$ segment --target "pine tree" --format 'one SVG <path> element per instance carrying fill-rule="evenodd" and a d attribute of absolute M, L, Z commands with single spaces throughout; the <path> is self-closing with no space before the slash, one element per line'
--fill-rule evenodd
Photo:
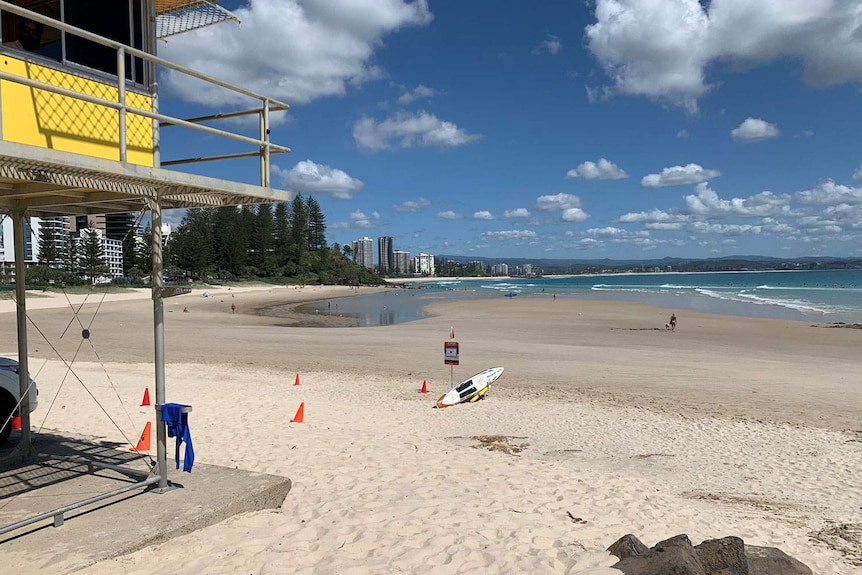
<path fill-rule="evenodd" d="M 109 268 L 105 261 L 105 256 L 100 232 L 91 224 L 85 229 L 81 231 L 80 262 L 81 270 L 91 281 L 100 276 L 109 273 Z"/>
<path fill-rule="evenodd" d="M 325 222 L 325 218 L 319 204 L 315 198 L 308 196 L 306 203 L 306 210 L 308 221 L 308 231 L 309 249 L 312 251 L 323 249 L 327 247 L 325 233 L 326 227 Z"/>
<path fill-rule="evenodd" d="M 61 258 L 60 250 L 57 247 L 57 236 L 56 232 L 57 218 L 42 219 L 38 241 L 38 263 L 44 265 L 53 267 Z"/>
<path fill-rule="evenodd" d="M 225 206 L 216 209 L 212 224 L 214 262 L 221 275 L 225 272 L 236 277 L 243 276 L 248 260 L 247 247 L 240 229 L 240 214 L 236 206 Z"/>
<path fill-rule="evenodd" d="M 129 231 L 123 239 L 122 245 L 123 253 L 123 272 L 124 276 L 129 277 L 133 275 L 137 275 L 133 270 L 139 267 L 139 259 L 138 254 L 139 248 L 139 244 L 136 232 L 138 228 L 137 227 Z"/>
<path fill-rule="evenodd" d="M 67 236 L 67 240 L 63 249 L 60 254 L 60 262 L 62 269 L 72 274 L 78 275 L 80 269 L 79 260 L 80 250 L 79 237 L 70 232 Z"/>
<path fill-rule="evenodd" d="M 137 254 L 137 264 L 145 276 L 146 275 L 150 275 L 152 268 L 152 238 L 153 231 L 151 226 L 147 225 L 144 229 L 142 237 L 143 241 L 139 244 Z"/>
<path fill-rule="evenodd" d="M 274 250 L 277 260 L 279 266 L 283 266 L 287 262 L 290 237 L 290 224 L 289 205 L 284 202 L 280 202 L 275 208 L 273 217 L 274 221 L 274 227 L 273 231 L 274 237 Z"/>
<path fill-rule="evenodd" d="M 184 271 L 193 279 L 199 279 L 212 265 L 212 233 L 211 221 L 213 217 L 213 210 L 206 208 L 198 208 L 187 210 L 176 232 L 172 238 L 169 251 L 169 261 L 174 265 Z"/>
<path fill-rule="evenodd" d="M 272 210 L 270 204 L 261 204 L 257 206 L 257 212 L 250 239 L 250 262 L 260 273 L 266 266 L 267 259 L 270 254 L 273 241 L 273 230 L 274 228 Z"/>
<path fill-rule="evenodd" d="M 305 203 L 301 194 L 298 194 L 293 201 L 291 206 L 289 244 L 290 262 L 294 264 L 301 274 L 303 267 L 309 244 L 308 235 L 308 217 Z"/>

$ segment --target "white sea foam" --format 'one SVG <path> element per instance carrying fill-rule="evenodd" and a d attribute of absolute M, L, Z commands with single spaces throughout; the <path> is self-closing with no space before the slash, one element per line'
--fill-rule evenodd
<path fill-rule="evenodd" d="M 796 310 L 804 313 L 808 312 L 812 312 L 824 314 L 834 313 L 835 312 L 816 305 L 804 300 L 790 300 L 778 298 L 771 298 L 765 297 L 752 293 L 740 292 L 739 297 L 754 304 L 763 305 L 774 305 Z"/>

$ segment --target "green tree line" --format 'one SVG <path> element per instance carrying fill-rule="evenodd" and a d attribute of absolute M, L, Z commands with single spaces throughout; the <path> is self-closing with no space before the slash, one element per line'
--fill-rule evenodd
<path fill-rule="evenodd" d="M 299 193 L 292 202 L 212 208 L 189 209 L 177 229 L 172 235 L 166 249 L 166 275 L 197 280 L 212 278 L 226 280 L 257 278 L 283 279 L 287 278 L 304 283 L 343 284 L 378 284 L 383 281 L 377 274 L 355 263 L 348 256 L 351 250 L 346 245 L 343 250 L 338 244 L 327 246 L 325 217 L 317 201 L 311 196 L 304 198 Z"/>

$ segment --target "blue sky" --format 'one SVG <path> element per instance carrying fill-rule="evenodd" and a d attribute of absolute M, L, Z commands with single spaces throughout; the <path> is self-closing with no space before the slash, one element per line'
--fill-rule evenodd
<path fill-rule="evenodd" d="M 242 24 L 226 23 L 173 37 L 159 47 L 162 56 L 291 104 L 291 111 L 278 117 L 271 140 L 292 148 L 292 154 L 274 156 L 273 186 L 316 197 L 327 217 L 327 240 L 344 244 L 362 237 L 393 236 L 394 248 L 411 252 L 509 258 L 639 258 L 763 255 L 786 257 L 821 255 L 862 256 L 862 11 L 857 0 L 546 0 L 407 1 L 403 0 L 255 0 L 221 3 L 239 16 Z M 162 82 L 162 109 L 168 113 L 194 115 L 237 108 L 237 102 L 169 77 Z M 201 173 L 256 183 L 256 163 L 234 160 L 195 167 Z M 206 150 L 214 143 L 164 131 L 163 159 L 187 155 L 190 146 Z"/>

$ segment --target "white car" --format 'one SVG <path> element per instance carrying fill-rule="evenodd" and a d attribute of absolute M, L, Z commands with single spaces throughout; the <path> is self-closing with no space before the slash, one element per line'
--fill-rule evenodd
<path fill-rule="evenodd" d="M 6 357 L 0 357 L 0 424 L 2 428 L 0 432 L 0 448 L 4 444 L 11 434 L 11 415 L 19 415 L 17 407 L 20 395 L 19 372 L 19 365 L 17 361 Z M 29 400 L 31 413 L 35 410 L 38 404 L 37 397 L 38 393 L 35 382 L 30 378 L 29 383 L 30 387 Z"/>

